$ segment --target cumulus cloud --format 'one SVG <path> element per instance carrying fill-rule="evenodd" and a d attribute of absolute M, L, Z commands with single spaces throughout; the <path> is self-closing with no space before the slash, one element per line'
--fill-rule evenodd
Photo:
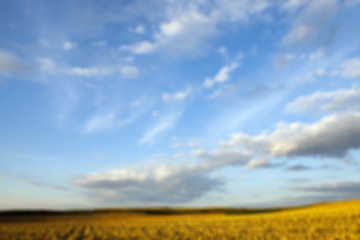
<path fill-rule="evenodd" d="M 26 69 L 23 63 L 19 60 L 17 56 L 10 52 L 3 50 L 0 49 L 0 74 L 8 74 L 16 72 L 20 72 Z"/>
<path fill-rule="evenodd" d="M 236 62 L 234 62 L 229 65 L 223 66 L 213 78 L 206 78 L 203 84 L 203 87 L 207 88 L 211 88 L 214 84 L 219 83 L 223 83 L 229 80 L 229 74 L 237 68 L 239 64 Z"/>
<path fill-rule="evenodd" d="M 199 151 L 197 153 L 200 161 L 184 163 L 162 164 L 153 164 L 139 168 L 127 168 L 101 173 L 95 173 L 85 176 L 78 177 L 75 181 L 75 184 L 89 190 L 92 197 L 95 196 L 95 191 L 98 195 L 99 201 L 116 204 L 120 203 L 143 204 L 156 204 L 184 202 L 191 201 L 200 197 L 213 190 L 217 189 L 223 185 L 223 180 L 208 174 L 213 171 L 225 166 L 232 165 L 244 165 L 248 161 L 249 155 L 246 153 L 228 149 L 215 149 L 211 152 Z"/>
<path fill-rule="evenodd" d="M 289 124 L 280 124 L 274 131 L 269 134 L 263 134 L 255 136 L 251 136 L 241 133 L 233 135 L 229 142 L 223 142 L 223 145 L 230 146 L 237 146 L 257 154 L 272 157 L 286 157 L 309 156 L 317 156 L 340 157 L 345 155 L 349 150 L 359 148 L 360 146 L 360 113 L 354 112 L 345 112 L 327 116 L 312 124 L 295 123 Z"/>
<path fill-rule="evenodd" d="M 108 204 L 137 204 L 141 205 L 148 204 L 168 204 L 180 202 L 185 202 L 193 200 L 202 196 L 208 192 L 222 185 L 221 180 L 210 177 L 204 174 L 194 172 L 191 168 L 187 169 L 182 166 L 171 165 L 153 165 L 152 170 L 140 170 L 128 169 L 116 170 L 103 173 L 97 173 L 77 178 L 75 184 L 89 190 L 91 198 L 96 197 L 98 201 L 104 202 Z"/>
<path fill-rule="evenodd" d="M 291 102 L 286 106 L 286 111 L 293 112 L 307 111 L 316 112 L 323 112 L 346 111 L 353 111 L 360 110 L 360 89 L 356 86 L 349 89 L 342 89 L 331 91 L 322 91 L 316 92 L 311 95 L 307 96 L 302 96 Z"/>
<path fill-rule="evenodd" d="M 344 156 L 348 150 L 360 147 L 360 113 L 351 113 L 347 112 L 328 116 L 312 124 L 295 123 L 291 124 L 280 124 L 272 133 L 255 136 L 249 136 L 242 133 L 233 135 L 230 140 L 211 150 L 199 149 L 191 152 L 193 160 L 176 163 L 163 163 L 144 165 L 140 168 L 131 167 L 100 173 L 95 173 L 76 178 L 75 184 L 88 190 L 89 194 L 92 198 L 98 196 L 98 200 L 107 203 L 152 204 L 185 202 L 194 200 L 220 187 L 225 183 L 223 179 L 214 177 L 213 173 L 225 167 L 232 166 L 240 166 L 253 169 L 284 166 L 284 163 L 271 163 L 269 159 L 279 157 L 324 156 L 335 157 Z M 142 137 L 142 143 L 151 142 L 158 135 L 173 125 L 178 117 L 167 119 L 162 119 Z M 286 168 L 291 171 L 306 170 L 306 166 L 299 164 Z"/>

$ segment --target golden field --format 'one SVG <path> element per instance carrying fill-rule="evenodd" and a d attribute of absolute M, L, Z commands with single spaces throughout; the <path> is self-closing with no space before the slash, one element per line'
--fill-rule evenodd
<path fill-rule="evenodd" d="M 165 239 L 187 239 L 191 240 L 210 239 L 277 239 L 281 240 L 310 239 L 318 240 L 329 239 L 360 240 L 360 200 L 349 201 L 319 204 L 298 208 L 281 209 L 271 212 L 252 210 L 246 211 L 230 209 L 204 210 L 167 210 L 163 211 L 109 210 L 50 213 L 11 213 L 1 212 L 0 217 L 0 240 L 17 239 L 21 240 L 34 239 L 66 239 L 70 240 L 85 239 L 154 239 L 158 240 Z"/>

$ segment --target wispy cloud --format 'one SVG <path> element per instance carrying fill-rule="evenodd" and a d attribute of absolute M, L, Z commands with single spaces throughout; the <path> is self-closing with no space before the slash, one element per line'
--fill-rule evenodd
<path fill-rule="evenodd" d="M 351 58 L 342 62 L 340 69 L 340 75 L 347 78 L 356 78 L 360 77 L 360 58 Z"/>
<path fill-rule="evenodd" d="M 157 122 L 149 129 L 146 132 L 141 138 L 139 142 L 141 144 L 149 144 L 154 143 L 156 138 L 161 134 L 170 129 L 173 128 L 181 116 L 182 114 L 181 110 L 176 112 L 173 112 L 156 118 Z"/>
<path fill-rule="evenodd" d="M 179 91 L 172 94 L 168 93 L 163 93 L 162 97 L 164 102 L 178 101 L 183 100 L 184 100 L 191 94 L 192 90 L 189 86 L 188 88 L 187 88 L 183 91 Z"/>
<path fill-rule="evenodd" d="M 68 41 L 64 41 L 66 42 L 63 42 L 63 49 L 68 50 L 70 50 L 76 48 L 78 46 L 77 43 Z"/>
<path fill-rule="evenodd" d="M 114 72 L 114 69 L 110 68 L 102 67 L 74 67 L 66 70 L 68 74 L 80 76 L 85 77 L 90 77 L 99 76 L 108 75 Z"/>
<path fill-rule="evenodd" d="M 295 164 L 297 165 L 293 165 L 286 168 L 287 171 L 301 171 L 310 170 L 311 168 L 311 167 L 301 164 Z"/>
<path fill-rule="evenodd" d="M 132 30 L 135 32 L 139 34 L 145 34 L 146 33 L 146 29 L 144 25 L 138 25 Z"/>
<path fill-rule="evenodd" d="M 203 87 L 208 88 L 210 88 L 214 86 L 214 84 L 219 83 L 223 83 L 229 80 L 229 74 L 236 69 L 239 65 L 237 62 L 234 62 L 229 65 L 223 66 L 213 78 L 206 78 L 203 84 Z"/>
<path fill-rule="evenodd" d="M 26 68 L 22 61 L 14 54 L 10 52 L 3 50 L 0 49 L 0 74 L 4 75 L 7 74 L 24 71 Z"/>
<path fill-rule="evenodd" d="M 304 44 L 307 42 L 317 39 L 322 32 L 323 26 L 327 25 L 332 17 L 337 11 L 339 9 L 337 0 L 322 0 L 320 1 L 288 1 L 284 2 L 283 7 L 286 11 L 291 11 L 291 14 L 294 14 L 295 10 L 299 10 L 299 12 L 293 20 L 292 19 L 291 27 L 287 34 L 283 37 L 282 42 L 283 44 L 292 45 Z"/>
<path fill-rule="evenodd" d="M 174 53 L 178 53 L 200 51 L 206 46 L 206 40 L 216 35 L 220 32 L 218 25 L 224 22 L 235 22 L 233 21 L 245 22 L 250 18 L 255 16 L 270 7 L 271 5 L 267 0 L 249 1 L 237 2 L 239 1 L 223 1 L 219 0 L 212 3 L 207 6 L 208 11 L 202 11 L 204 3 L 200 2 L 191 3 L 185 2 L 177 3 L 173 2 L 169 2 L 165 9 L 167 10 L 168 19 L 159 23 L 157 29 L 153 35 L 153 39 L 138 42 L 131 44 L 120 46 L 120 50 L 130 51 L 134 54 L 147 54 L 155 52 L 158 49 L 167 49 L 167 52 Z"/>
<path fill-rule="evenodd" d="M 112 75 L 117 74 L 121 75 L 125 77 L 134 77 L 138 75 L 139 69 L 135 66 L 122 64 L 116 65 L 106 65 L 86 67 L 80 67 L 76 66 L 72 67 L 62 67 L 55 63 L 53 59 L 49 58 L 38 58 L 37 60 L 40 71 L 52 74 L 67 74 L 75 76 L 91 78 L 96 77 L 100 77 Z"/>
<path fill-rule="evenodd" d="M 67 187 L 62 186 L 62 185 L 46 183 L 46 182 L 39 181 L 28 179 L 20 179 L 22 180 L 26 183 L 37 186 L 61 191 L 69 191 L 71 190 Z"/>
<path fill-rule="evenodd" d="M 120 50 L 125 51 L 129 51 L 133 53 L 134 54 L 148 54 L 153 52 L 157 49 L 157 45 L 148 41 L 143 41 L 130 45 L 123 45 L 119 47 Z"/>
<path fill-rule="evenodd" d="M 117 125 L 118 125 L 115 119 L 115 114 L 112 112 L 109 113 L 96 115 L 89 119 L 86 124 L 85 127 L 84 131 L 87 133 L 104 130 L 112 128 Z"/>
<path fill-rule="evenodd" d="M 290 65 L 291 61 L 292 60 L 294 59 L 294 55 L 290 54 L 284 54 L 286 55 L 279 56 L 275 59 L 274 64 L 276 70 L 282 70 L 286 69 Z"/>

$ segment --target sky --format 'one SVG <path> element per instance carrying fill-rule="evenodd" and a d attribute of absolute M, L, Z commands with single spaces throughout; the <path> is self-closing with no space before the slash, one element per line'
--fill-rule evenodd
<path fill-rule="evenodd" d="M 77 208 L 153 206 L 272 206 L 308 204 L 313 202 L 360 198 L 360 0 L 354 0 L 185 0 L 119 1 L 73 0 L 13 0 L 0 2 L 0 209 L 39 208 L 71 209 Z"/>

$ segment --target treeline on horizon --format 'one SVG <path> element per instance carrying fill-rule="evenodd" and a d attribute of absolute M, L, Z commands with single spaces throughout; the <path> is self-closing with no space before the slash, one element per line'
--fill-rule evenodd
<path fill-rule="evenodd" d="M 198 214 L 253 214 L 268 213 L 299 209 L 305 208 L 318 205 L 328 204 L 333 202 L 320 202 L 307 205 L 297 206 L 272 207 L 264 208 L 231 207 L 188 207 L 190 208 L 182 207 L 149 207 L 113 208 L 84 209 L 61 210 L 43 209 L 22 209 L 0 210 L 0 217 L 13 216 L 33 216 L 70 215 L 86 215 L 109 214 L 128 214 L 151 215 L 175 215 Z"/>
<path fill-rule="evenodd" d="M 65 215 L 86 215 L 109 214 L 128 214 L 151 215 L 176 215 L 199 214 L 250 214 L 278 212 L 287 210 L 303 208 L 309 206 L 299 206 L 295 207 L 284 207 L 264 208 L 222 207 L 193 208 L 175 208 L 165 207 L 143 208 L 111 208 L 101 209 L 79 210 L 51 210 L 47 209 L 31 210 L 6 210 L 0 211 L 0 216 L 38 216 Z"/>

